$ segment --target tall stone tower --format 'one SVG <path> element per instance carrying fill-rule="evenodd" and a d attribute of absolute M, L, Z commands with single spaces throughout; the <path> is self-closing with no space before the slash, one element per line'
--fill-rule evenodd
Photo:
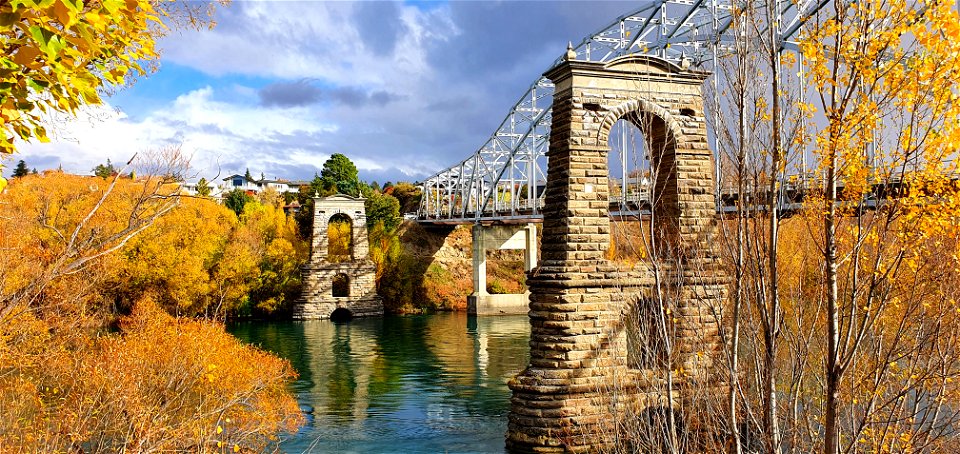
<path fill-rule="evenodd" d="M 314 198 L 313 230 L 310 259 L 301 269 L 303 284 L 303 291 L 300 299 L 294 307 L 293 317 L 300 320 L 329 318 L 336 312 L 353 317 L 383 315 L 383 304 L 375 289 L 376 267 L 369 257 L 369 250 L 364 199 L 338 194 L 324 198 Z M 345 222 L 349 227 L 349 243 L 336 245 L 336 256 L 331 256 L 330 239 L 328 235 L 331 221 Z"/>
<path fill-rule="evenodd" d="M 513 452 L 594 452 L 609 441 L 617 414 L 652 414 L 672 401 L 676 409 L 691 402 L 683 392 L 695 382 L 717 384 L 713 363 L 722 346 L 716 310 L 725 290 L 723 274 L 718 265 L 712 155 L 708 145 L 701 86 L 708 74 L 691 71 L 655 57 L 625 56 L 606 63 L 575 61 L 570 50 L 568 59 L 544 74 L 555 83 L 540 265 L 529 276 L 531 337 L 529 366 L 508 384 L 513 392 L 506 446 Z M 653 238 L 649 249 L 656 252 L 656 261 L 629 266 L 612 263 L 604 257 L 610 243 L 608 187 L 608 136 L 614 123 L 622 119 L 632 123 L 643 133 L 651 165 Z M 667 374 L 683 369 L 668 386 Z"/>

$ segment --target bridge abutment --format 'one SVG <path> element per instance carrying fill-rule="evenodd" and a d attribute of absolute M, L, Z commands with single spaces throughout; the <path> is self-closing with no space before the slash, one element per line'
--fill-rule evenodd
<path fill-rule="evenodd" d="M 724 292 L 722 271 L 718 268 L 711 151 L 707 147 L 701 88 L 706 73 L 686 71 L 661 59 L 632 55 L 604 63 L 565 61 L 546 74 L 555 84 L 543 224 L 542 262 L 530 275 L 530 364 L 508 384 L 513 392 L 506 446 L 514 452 L 594 452 L 612 440 L 632 434 L 618 434 L 620 418 L 663 408 L 683 409 L 695 404 L 693 396 L 708 395 L 718 379 L 711 362 L 723 343 L 717 328 L 718 304 Z M 627 268 L 604 258 L 610 242 L 607 139 L 612 124 L 621 119 L 633 122 L 644 134 L 651 159 L 653 232 L 648 263 Z M 671 371 L 684 369 L 682 377 Z"/>
<path fill-rule="evenodd" d="M 366 222 L 364 199 L 339 194 L 324 198 L 314 198 L 313 229 L 310 259 L 301 269 L 303 289 L 300 299 L 293 307 L 293 318 L 298 320 L 327 319 L 338 309 L 346 310 L 352 317 L 382 315 L 384 311 L 382 302 L 376 291 L 376 266 L 370 259 Z M 329 233 L 331 220 L 342 219 L 349 223 L 349 235 L 336 237 L 339 242 L 349 239 L 347 244 L 335 245 L 331 248 Z"/>

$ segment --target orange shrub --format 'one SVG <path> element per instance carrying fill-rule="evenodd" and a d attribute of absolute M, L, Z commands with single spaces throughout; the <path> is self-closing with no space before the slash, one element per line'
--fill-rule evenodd
<path fill-rule="evenodd" d="M 0 408 L 0 451 L 40 452 L 107 451 L 207 451 L 225 447 L 260 451 L 277 443 L 277 432 L 294 432 L 303 420 L 296 403 L 284 386 L 296 376 L 289 363 L 238 341 L 213 322 L 176 319 L 163 312 L 152 300 L 139 301 L 132 315 L 122 320 L 120 333 L 91 335 L 24 315 L 0 327 Z"/>
<path fill-rule="evenodd" d="M 82 452 L 209 451 L 223 449 L 262 450 L 276 444 L 278 432 L 295 430 L 302 418 L 286 386 L 296 376 L 287 362 L 235 340 L 218 323 L 175 318 L 162 311 L 156 297 L 177 309 L 197 310 L 209 305 L 209 267 L 224 248 L 226 234 L 235 231 L 236 217 L 209 201 L 192 201 L 178 206 L 174 188 L 156 179 L 117 181 L 55 173 L 18 178 L 0 197 L 0 244 L 9 259 L 0 262 L 0 452 Z M 261 229 L 239 229 L 238 238 L 251 237 L 255 254 L 263 243 L 260 232 L 282 243 L 283 237 L 268 225 Z M 137 301 L 130 316 L 118 318 L 118 309 L 129 308 L 123 301 Z M 266 216 L 256 215 L 257 222 L 273 225 Z M 278 253 L 290 252 L 293 247 L 277 247 Z"/>

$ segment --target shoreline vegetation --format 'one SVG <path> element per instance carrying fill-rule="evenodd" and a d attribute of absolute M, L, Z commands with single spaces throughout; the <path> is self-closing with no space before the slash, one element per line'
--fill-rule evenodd
<path fill-rule="evenodd" d="M 723 184 L 736 195 L 735 211 L 721 221 L 719 236 L 729 293 L 718 297 L 717 313 L 690 315 L 715 318 L 725 342 L 719 351 L 697 351 L 711 360 L 718 379 L 693 376 L 677 359 L 676 298 L 660 288 L 634 319 L 636 355 L 655 359 L 654 367 L 608 391 L 618 403 L 641 385 L 666 407 L 631 415 L 610 407 L 610 430 L 611 452 L 787 452 L 856 453 L 956 452 L 960 443 L 960 154 L 960 21 L 955 1 L 835 1 L 800 22 L 796 50 L 782 42 L 780 2 L 745 3 L 729 17 L 729 54 L 716 62 L 709 115 Z M 304 209 L 298 217 L 284 214 L 279 194 L 230 193 L 223 205 L 178 193 L 189 162 L 176 147 L 139 154 L 118 171 L 90 177 L 45 170 L 0 182 L 0 452 L 269 451 L 304 421 L 288 386 L 297 375 L 289 363 L 225 333 L 222 322 L 235 317 L 283 316 L 299 293 L 298 267 L 307 257 L 313 194 L 365 196 L 378 286 L 390 312 L 456 310 L 469 292 L 469 231 L 430 232 L 399 217 L 417 206 L 415 186 L 364 184 L 347 156 L 334 153 L 309 187 L 296 196 Z M 0 154 L 11 155 L 19 141 L 47 141 L 48 116 L 75 116 L 83 105 L 102 104 L 101 96 L 149 74 L 158 66 L 157 38 L 181 27 L 208 28 L 216 2 L 138 0 L 90 2 L 24 0 L 0 3 L 4 71 L 0 78 Z M 606 258 L 655 268 L 669 260 L 643 225 L 612 232 Z M 498 251 L 488 271 L 490 291 L 523 290 L 516 257 Z M 806 187 L 802 209 L 787 218 L 778 201 L 788 183 Z M 685 407 L 670 398 L 676 392 L 707 397 Z M 703 270 L 683 269 L 693 279 Z"/>
<path fill-rule="evenodd" d="M 72 451 L 231 449 L 254 451 L 275 448 L 285 434 L 295 433 L 304 419 L 287 387 L 298 376 L 288 362 L 234 338 L 223 330 L 225 321 L 247 318 L 285 319 L 300 292 L 299 269 L 309 254 L 308 217 L 283 213 L 284 197 L 269 191 L 255 196 L 237 195 L 228 203 L 180 195 L 178 181 L 187 164 L 177 148 L 146 155 L 114 173 L 83 177 L 52 170 L 15 177 L 0 196 L 0 244 L 8 258 L 0 267 L 0 408 L 6 416 L 0 422 L 0 450 L 47 452 Z M 470 288 L 470 229 L 434 234 L 400 218 L 400 207 L 416 207 L 416 191 L 409 182 L 375 188 L 355 181 L 353 186 L 367 198 L 371 256 L 377 265 L 378 290 L 385 296 L 389 313 L 402 314 L 463 310 Z M 522 275 L 518 259 L 492 266 L 491 289 L 522 291 Z M 337 181 L 318 176 L 309 190 L 299 195 L 307 209 L 312 209 L 309 194 L 327 195 L 351 189 L 337 186 Z"/>

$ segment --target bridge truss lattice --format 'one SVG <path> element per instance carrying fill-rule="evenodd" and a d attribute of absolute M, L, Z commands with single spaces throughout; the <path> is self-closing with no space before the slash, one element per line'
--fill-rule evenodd
<path fill-rule="evenodd" d="M 447 222 L 469 222 L 519 220 L 539 218 L 546 175 L 546 154 L 549 144 L 553 84 L 541 75 L 514 105 L 494 133 L 473 153 L 464 160 L 423 180 L 422 187 L 423 195 L 417 216 L 420 221 Z M 630 54 L 647 54 L 710 71 L 716 67 L 717 61 L 732 50 L 736 15 L 745 10 L 744 5 L 733 0 L 655 0 L 619 18 L 573 47 L 578 60 L 605 62 Z M 804 21 L 825 6 L 829 0 L 778 0 L 779 17 L 774 31 L 781 49 L 794 46 L 791 41 Z M 713 77 L 714 93 L 718 93 L 717 78 Z M 715 143 L 714 152 L 719 154 L 719 146 Z M 718 164 L 716 182 L 720 181 Z"/>

